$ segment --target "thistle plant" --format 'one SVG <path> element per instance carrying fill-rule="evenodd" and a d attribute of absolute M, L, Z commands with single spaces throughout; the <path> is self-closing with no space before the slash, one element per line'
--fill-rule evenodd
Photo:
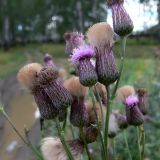
<path fill-rule="evenodd" d="M 136 127 L 137 133 L 137 142 L 139 154 L 138 160 L 144 159 L 144 153 L 145 137 L 143 124 L 145 120 L 144 115 L 147 114 L 147 92 L 145 89 L 141 88 L 135 91 L 134 87 L 127 85 L 120 87 L 119 86 L 124 64 L 126 42 L 127 38 L 133 29 L 133 24 L 131 19 L 123 6 L 123 0 L 108 0 L 107 3 L 112 10 L 113 24 L 113 28 L 106 22 L 97 23 L 88 28 L 85 34 L 86 38 L 82 33 L 76 32 L 68 32 L 63 35 L 66 43 L 66 51 L 71 62 L 77 70 L 76 76 L 70 76 L 67 80 L 61 81 L 59 75 L 59 70 L 57 66 L 50 55 L 45 55 L 44 60 L 44 66 L 36 63 L 28 64 L 21 68 L 18 74 L 18 79 L 20 83 L 26 86 L 34 97 L 41 116 L 45 121 L 52 120 L 57 129 L 57 136 L 53 137 L 43 138 L 41 145 L 41 150 L 45 160 L 63 160 L 84 159 L 94 160 L 93 154 L 95 149 L 92 144 L 95 143 L 100 148 L 99 159 L 106 160 L 112 159 L 112 155 L 114 157 L 110 151 L 115 148 L 109 142 L 115 139 L 118 134 L 124 133 L 124 138 L 130 160 L 132 157 L 126 135 L 128 129 L 131 125 Z M 113 51 L 114 46 L 116 45 L 114 39 L 115 33 L 122 37 L 122 49 L 120 62 L 120 66 L 118 66 Z M 112 106 L 113 106 L 115 98 L 119 100 L 116 102 L 124 105 L 123 111 L 114 111 Z M 66 133 L 69 126 L 73 137 Z"/>

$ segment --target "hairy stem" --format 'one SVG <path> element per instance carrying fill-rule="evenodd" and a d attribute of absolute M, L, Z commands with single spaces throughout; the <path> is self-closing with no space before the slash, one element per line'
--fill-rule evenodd
<path fill-rule="evenodd" d="M 137 159 L 142 160 L 141 153 L 140 139 L 139 137 L 140 137 L 139 127 L 136 127 L 137 137 L 137 144 L 138 152 L 138 156 L 139 158 Z"/>
<path fill-rule="evenodd" d="M 88 146 L 86 142 L 86 141 L 83 131 L 83 127 L 79 127 L 80 134 L 84 143 L 84 147 L 85 147 L 88 158 L 88 160 L 92 160 L 92 158 L 89 151 Z"/>
<path fill-rule="evenodd" d="M 127 151 L 129 156 L 129 159 L 132 160 L 132 158 L 131 153 L 129 148 L 127 136 L 127 132 L 125 131 L 122 133 L 124 134 L 124 138 L 126 146 Z"/>
<path fill-rule="evenodd" d="M 70 160 L 74 160 L 73 156 L 70 150 L 70 148 L 67 143 L 64 137 L 64 133 L 61 129 L 60 123 L 58 119 L 58 118 L 55 119 L 56 123 L 56 126 L 58 133 L 59 136 L 62 144 L 64 148 L 69 159 Z"/>
<path fill-rule="evenodd" d="M 98 117 L 97 113 L 95 109 L 96 106 L 94 96 L 92 89 L 91 87 L 90 89 L 89 92 L 90 90 L 90 95 L 92 99 L 93 106 L 94 112 L 96 116 L 96 121 L 98 129 L 98 130 L 100 137 L 100 141 L 102 146 L 102 150 L 103 156 L 102 158 L 105 160 L 106 160 L 106 152 L 104 143 L 103 138 L 101 131 L 101 129 L 99 123 Z"/>

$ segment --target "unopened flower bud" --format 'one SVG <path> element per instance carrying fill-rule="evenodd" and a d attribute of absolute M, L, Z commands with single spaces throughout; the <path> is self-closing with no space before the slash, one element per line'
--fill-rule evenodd
<path fill-rule="evenodd" d="M 119 128 L 122 129 L 124 129 L 128 127 L 128 124 L 127 119 L 125 115 L 117 114 L 115 114 Z"/>
<path fill-rule="evenodd" d="M 97 74 L 94 67 L 91 62 L 90 59 L 91 58 L 95 56 L 94 48 L 88 45 L 83 45 L 78 48 L 73 50 L 73 53 L 71 57 L 71 60 L 73 64 L 77 64 L 78 65 L 78 69 L 80 81 L 82 85 L 87 86 L 91 86 L 95 84 L 98 80 Z"/>
<path fill-rule="evenodd" d="M 134 125 L 137 126 L 143 124 L 144 120 L 144 119 L 143 115 L 138 107 L 138 100 L 137 96 L 131 96 L 127 97 L 124 103 L 126 107 L 126 113 L 127 121 L 130 125 Z"/>
<path fill-rule="evenodd" d="M 97 54 L 96 61 L 96 69 L 98 76 L 98 81 L 106 86 L 110 85 L 111 84 L 117 80 L 119 76 L 119 72 L 118 72 L 114 56 L 112 51 L 111 48 L 105 49 L 104 50 L 104 54 Z M 98 53 L 98 50 L 97 51 Z"/>
<path fill-rule="evenodd" d="M 53 61 L 53 59 L 51 55 L 47 54 L 45 54 L 44 59 L 43 58 L 45 66 L 50 67 L 57 68 L 57 67 Z"/>
<path fill-rule="evenodd" d="M 113 24 L 114 32 L 118 34 L 120 36 L 125 36 L 129 34 L 133 31 L 134 25 L 133 27 L 133 23 L 130 17 L 125 9 L 123 5 L 123 3 L 116 2 L 112 5 L 111 6 L 112 10 Z"/>
<path fill-rule="evenodd" d="M 81 127 L 87 125 L 88 123 L 88 115 L 84 102 L 84 98 L 82 97 L 75 97 L 74 96 L 73 101 L 71 105 L 71 107 L 70 120 L 73 125 L 77 127 Z"/>
<path fill-rule="evenodd" d="M 148 102 L 147 92 L 146 89 L 142 88 L 139 88 L 137 91 L 138 99 L 139 101 L 138 106 L 140 110 L 143 114 L 143 115 L 147 114 Z"/>

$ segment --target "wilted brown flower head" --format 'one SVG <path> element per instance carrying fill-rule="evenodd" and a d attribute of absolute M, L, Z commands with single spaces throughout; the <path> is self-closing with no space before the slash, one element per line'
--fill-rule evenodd
<path fill-rule="evenodd" d="M 108 23 L 104 22 L 100 22 L 102 23 L 97 23 L 90 27 L 87 32 L 86 35 L 88 40 L 91 45 L 98 48 L 102 46 L 103 46 L 103 47 L 107 45 L 112 46 L 113 42 L 113 39 L 114 33 L 111 27 Z"/>
<path fill-rule="evenodd" d="M 96 141 L 98 136 L 98 129 L 96 127 L 92 126 L 87 126 L 89 127 L 84 127 L 83 132 L 84 132 L 84 136 L 86 141 L 86 143 L 92 143 Z M 80 137 L 82 140 L 84 139 Z"/>
<path fill-rule="evenodd" d="M 112 113 L 110 114 L 109 123 L 108 136 L 111 138 L 113 138 L 117 135 L 119 130 L 118 123 L 116 117 L 114 113 Z"/>
<path fill-rule="evenodd" d="M 61 142 L 59 138 L 49 137 L 42 139 L 42 144 L 41 148 L 42 154 L 44 158 L 44 160 L 68 160 L 68 158 Z M 73 155 L 74 159 L 79 160 L 80 160 L 80 157 L 83 151 L 83 143 L 79 140 L 71 140 L 69 141 L 68 142 L 68 143 L 70 147 L 72 155 Z"/>
<path fill-rule="evenodd" d="M 141 111 L 144 115 L 147 114 L 148 103 L 148 99 L 147 90 L 143 88 L 139 88 L 138 90 L 137 88 L 137 92 L 136 90 L 138 97 L 139 101 L 138 106 Z"/>
<path fill-rule="evenodd" d="M 64 82 L 64 84 L 63 84 L 65 88 L 69 91 L 73 98 L 74 97 L 85 97 L 88 91 L 88 87 L 83 86 L 80 82 L 79 79 L 79 77 L 75 76 L 72 77 Z"/>
<path fill-rule="evenodd" d="M 27 88 L 30 89 L 32 89 L 35 84 L 36 82 L 37 84 L 37 76 L 41 69 L 42 69 L 42 65 L 38 63 L 32 63 L 28 64 L 22 67 L 19 71 L 17 75 L 17 78 L 19 82 Z"/>
<path fill-rule="evenodd" d="M 123 86 L 119 88 L 118 89 L 116 93 L 117 98 L 120 102 L 124 103 L 124 101 L 127 97 L 131 95 L 135 95 L 135 91 L 134 87 L 129 85 L 124 85 L 126 86 Z"/>
<path fill-rule="evenodd" d="M 88 122 L 92 124 L 95 124 L 96 122 L 96 116 L 95 111 L 97 114 L 99 123 L 101 124 L 102 120 L 102 116 L 100 108 L 100 105 L 97 101 L 95 106 L 96 107 L 94 107 L 92 102 L 88 101 L 86 101 L 85 104 L 88 114 L 89 119 Z M 103 108 L 104 118 L 105 120 L 106 111 L 106 107 L 102 105 L 103 106 L 102 110 Z"/>
<path fill-rule="evenodd" d="M 72 98 L 68 90 L 63 86 L 61 81 L 58 80 L 58 71 L 53 69 L 54 68 L 49 67 L 47 68 L 43 68 L 38 75 L 40 84 L 41 86 L 45 91 L 52 101 L 54 106 L 59 109 L 64 109 L 70 105 L 72 100 Z"/>
<path fill-rule="evenodd" d="M 94 95 L 95 95 L 96 99 L 98 101 L 99 98 L 98 98 L 98 94 L 99 94 L 102 104 L 104 104 L 105 105 L 106 104 L 106 94 L 108 94 L 106 92 L 105 86 L 102 84 L 98 82 L 98 83 L 96 83 L 95 87 L 96 87 L 96 89 L 94 88 Z M 96 89 L 97 89 L 97 92 L 96 92 Z M 97 92 L 99 92 L 97 93 Z"/>

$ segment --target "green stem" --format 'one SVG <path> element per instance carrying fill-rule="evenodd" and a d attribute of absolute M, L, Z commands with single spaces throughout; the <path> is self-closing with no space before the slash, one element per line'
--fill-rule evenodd
<path fill-rule="evenodd" d="M 127 152 L 128 150 L 129 159 L 132 160 L 131 152 L 130 151 L 128 143 L 127 135 L 126 131 L 122 132 L 124 133 L 124 138 L 126 146 Z"/>
<path fill-rule="evenodd" d="M 140 139 L 139 136 L 140 136 L 139 132 L 139 128 L 137 127 L 136 126 L 137 136 L 137 142 L 138 152 L 139 160 L 142 160 L 141 153 Z"/>
<path fill-rule="evenodd" d="M 142 137 L 142 153 L 141 154 L 142 160 L 144 160 L 145 148 L 145 135 L 144 126 L 143 125 L 139 128 L 141 129 Z"/>
<path fill-rule="evenodd" d="M 32 151 L 38 158 L 39 160 L 43 160 L 42 156 L 41 155 L 37 150 L 30 142 L 25 140 L 24 138 L 17 129 L 7 114 L 4 110 L 5 109 L 1 107 L 0 110 L 0 111 L 4 116 L 9 123 L 12 127 L 13 129 L 20 138 L 24 143 L 25 145 L 29 147 Z"/>
<path fill-rule="evenodd" d="M 117 89 L 119 85 L 120 80 L 122 73 L 124 65 L 125 55 L 125 51 L 126 45 L 127 37 L 123 37 L 122 44 L 122 48 L 121 59 L 121 63 L 120 67 L 119 76 L 116 82 L 115 88 L 114 88 L 111 99 L 114 99 Z"/>
<path fill-rule="evenodd" d="M 96 86 L 94 86 L 96 93 L 98 97 L 98 101 L 100 105 L 101 114 L 102 118 L 102 129 L 104 133 L 104 127 L 105 129 L 104 122 L 104 115 L 102 107 L 103 107 L 102 104 L 100 96 L 98 91 L 97 90 Z"/>
<path fill-rule="evenodd" d="M 96 106 L 94 96 L 92 89 L 93 88 L 89 88 L 91 99 L 92 97 L 93 109 L 96 116 L 96 121 L 98 129 L 98 130 L 100 137 L 100 141 L 102 146 L 102 150 L 103 156 L 102 158 L 105 160 L 106 160 L 106 154 L 105 147 L 102 134 L 101 132 L 101 128 L 100 127 L 98 118 L 96 110 L 95 111 Z"/>
<path fill-rule="evenodd" d="M 83 127 L 79 127 L 80 134 L 84 143 L 84 146 L 86 150 L 87 156 L 88 154 L 88 160 L 92 160 L 92 158 L 89 151 L 88 146 L 86 142 L 86 141 L 83 131 Z"/>
<path fill-rule="evenodd" d="M 105 146 L 107 159 L 108 159 L 108 135 L 109 125 L 110 111 L 110 106 L 111 102 L 110 97 L 110 91 L 109 87 L 106 87 L 107 95 L 107 102 L 106 106 L 107 108 L 105 126 L 104 138 L 104 142 Z"/>
<path fill-rule="evenodd" d="M 64 137 L 64 133 L 65 132 L 61 131 L 61 129 L 60 123 L 57 117 L 55 120 L 56 121 L 56 125 L 58 133 L 59 136 L 62 144 L 64 148 L 69 159 L 70 160 L 74 160 L 73 155 L 71 153 L 70 149 L 68 148 L 70 148 L 67 143 Z"/>

